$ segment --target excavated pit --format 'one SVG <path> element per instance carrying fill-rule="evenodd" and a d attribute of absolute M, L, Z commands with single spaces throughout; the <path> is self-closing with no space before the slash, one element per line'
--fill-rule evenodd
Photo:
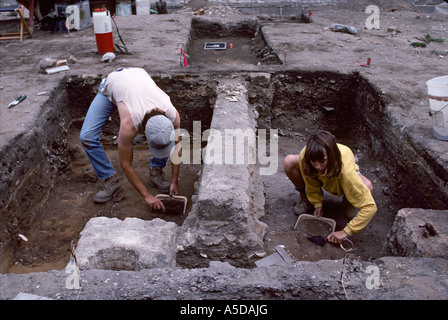
<path fill-rule="evenodd" d="M 229 66 L 234 65 L 248 64 L 255 65 L 274 65 L 283 64 L 282 60 L 265 39 L 261 29 L 262 27 L 257 19 L 248 19 L 232 23 L 222 23 L 216 20 L 193 18 L 191 24 L 191 30 L 188 42 L 185 48 L 188 56 L 189 65 L 193 67 L 207 67 L 223 65 Z M 184 64 L 181 56 L 180 66 Z"/>
<path fill-rule="evenodd" d="M 16 151 L 11 151 L 10 158 L 19 160 L 8 163 L 2 161 L 4 189 L 10 191 L 9 198 L 2 198 L 2 206 L 7 215 L 2 215 L 2 223 L 4 230 L 1 242 L 2 271 L 17 273 L 35 272 L 64 268 L 69 260 L 67 255 L 72 239 L 76 243 L 85 224 L 93 217 L 102 216 L 113 218 L 137 217 L 143 219 L 152 219 L 163 216 L 165 220 L 181 225 L 186 215 L 165 215 L 150 211 L 125 178 L 119 167 L 116 142 L 119 122 L 118 113 L 114 114 L 103 129 L 100 138 L 107 154 L 122 180 L 124 191 L 110 202 L 100 206 L 92 202 L 92 198 L 99 186 L 95 173 L 79 142 L 79 134 L 85 115 L 98 87 L 101 76 L 100 75 L 67 77 L 53 93 L 50 103 L 46 105 L 40 117 L 41 121 L 33 132 L 22 137 L 24 148 Z M 178 106 L 181 113 L 182 128 L 187 132 L 193 130 L 191 118 L 200 124 L 199 130 L 204 131 L 209 127 L 215 98 L 214 81 L 194 76 L 177 75 L 167 76 L 153 76 L 158 85 L 170 95 L 173 103 Z M 134 141 L 134 156 L 133 165 L 138 173 L 147 184 L 149 177 L 149 152 L 144 135 L 138 135 Z M 187 212 L 191 207 L 191 198 L 201 165 L 192 164 L 183 168 L 179 178 L 184 182 L 180 187 L 180 193 L 188 198 L 189 205 Z M 18 234 L 26 235 L 27 241 L 16 242 Z M 160 192 L 148 186 L 149 191 L 155 195 Z M 171 170 L 166 170 L 168 178 Z"/>
<path fill-rule="evenodd" d="M 170 95 L 174 105 L 179 108 L 182 126 L 193 144 L 194 125 L 199 123 L 202 134 L 211 128 L 217 130 L 233 129 L 250 124 L 256 133 L 265 130 L 272 135 L 266 139 L 267 150 L 273 151 L 273 138 L 278 137 L 278 165 L 267 174 L 260 174 L 266 163 L 221 165 L 190 162 L 181 166 L 180 194 L 189 198 L 186 216 L 165 215 L 151 212 L 123 176 L 122 182 L 125 190 L 119 198 L 102 205 L 93 204 L 92 198 L 97 189 L 96 178 L 82 149 L 78 138 L 84 115 L 96 92 L 101 76 L 97 75 L 68 77 L 55 91 L 39 117 L 43 120 L 33 131 L 21 137 L 21 149 L 9 149 L 9 162 L 2 156 L 3 186 L 8 183 L 10 193 L 2 192 L 2 237 L 2 273 L 21 273 L 63 269 L 69 260 L 71 241 L 77 242 L 86 223 L 93 217 L 125 218 L 136 217 L 145 220 L 158 218 L 176 223 L 184 234 L 179 241 L 176 265 L 184 267 L 206 267 L 213 260 L 224 261 L 239 267 L 254 267 L 254 262 L 274 252 L 276 245 L 283 245 L 294 261 L 304 250 L 297 245 L 297 231 L 292 230 L 296 219 L 291 210 L 300 197 L 282 170 L 282 160 L 288 154 L 299 152 L 312 132 L 322 128 L 333 132 L 338 141 L 352 147 L 361 170 L 374 184 L 373 194 L 379 210 L 367 228 L 352 238 L 356 246 L 354 254 L 364 261 L 381 257 L 396 213 L 401 207 L 412 207 L 442 209 L 447 197 L 444 193 L 427 198 L 425 190 L 433 190 L 437 187 L 429 181 L 418 181 L 421 169 L 405 155 L 396 151 L 408 147 L 394 135 L 394 129 L 381 114 L 383 103 L 369 83 L 355 73 L 351 74 L 297 71 L 278 73 L 211 74 L 204 76 L 185 74 L 153 75 L 157 84 Z M 119 169 L 115 144 L 119 119 L 114 115 L 104 129 L 101 139 L 114 166 Z M 144 179 L 148 177 L 149 153 L 143 135 L 135 140 L 134 167 Z M 326 214 L 337 221 L 337 230 L 347 223 L 338 216 L 337 199 L 326 199 Z M 246 183 L 254 185 L 245 198 L 240 196 Z M 233 193 L 224 200 L 219 196 L 230 186 Z M 312 257 L 310 261 L 339 258 L 325 256 L 325 251 L 322 256 Z M 24 241 L 17 235 L 26 235 L 29 241 Z M 238 229 L 248 221 L 248 229 Z M 202 139 L 201 149 L 205 147 L 207 139 Z"/>

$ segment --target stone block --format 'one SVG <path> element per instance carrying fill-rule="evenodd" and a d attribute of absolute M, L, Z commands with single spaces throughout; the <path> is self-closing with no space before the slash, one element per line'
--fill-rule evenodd
<path fill-rule="evenodd" d="M 202 263 L 193 262 L 204 267 L 211 260 L 231 261 L 236 265 L 245 265 L 257 253 L 262 252 L 264 248 L 263 239 L 267 229 L 267 225 L 259 220 L 264 214 L 264 198 L 262 181 L 256 171 L 255 162 L 249 161 L 256 148 L 247 141 L 251 131 L 255 136 L 255 121 L 247 100 L 247 88 L 237 79 L 222 79 L 220 85 L 211 125 L 213 130 L 208 138 L 207 151 L 202 172 L 196 206 L 190 212 L 184 224 L 185 233 L 181 242 L 183 252 L 179 254 L 178 258 L 182 263 L 191 264 L 193 255 L 197 256 Z"/>
<path fill-rule="evenodd" d="M 388 241 L 386 245 L 386 250 L 393 255 L 412 257 L 448 257 L 448 210 L 433 210 L 413 208 L 404 208 L 399 211 L 388 237 Z"/>
<path fill-rule="evenodd" d="M 172 222 L 166 222 L 158 218 L 150 221 L 147 221 L 136 218 L 128 218 L 121 220 L 115 218 L 97 217 L 90 220 L 86 225 L 80 235 L 80 239 L 77 245 L 76 253 L 79 269 L 131 270 L 138 270 L 150 268 L 158 268 L 175 267 L 176 263 L 175 258 L 177 250 L 178 226 Z"/>

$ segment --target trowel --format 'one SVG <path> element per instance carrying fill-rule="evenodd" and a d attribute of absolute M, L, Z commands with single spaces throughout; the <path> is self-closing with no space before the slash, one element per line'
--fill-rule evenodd
<path fill-rule="evenodd" d="M 323 246 L 328 242 L 327 238 L 325 238 L 322 236 L 312 236 L 306 239 L 310 240 L 309 241 L 317 245 L 322 246 Z M 352 241 L 350 239 L 346 238 L 345 240 L 344 238 L 340 244 L 340 247 L 346 252 L 350 252 L 354 247 L 354 245 Z M 349 249 L 348 247 L 347 249 L 343 244 L 345 241 L 349 243 L 350 245 Z"/>
<path fill-rule="evenodd" d="M 309 241 L 315 244 L 320 246 L 324 246 L 328 241 L 327 239 L 321 236 L 312 236 L 307 238 Z"/>
<path fill-rule="evenodd" d="M 28 96 L 24 95 L 20 95 L 22 96 L 17 97 L 15 100 L 8 104 L 7 109 L 13 108 L 13 107 L 17 105 L 24 100 Z"/>

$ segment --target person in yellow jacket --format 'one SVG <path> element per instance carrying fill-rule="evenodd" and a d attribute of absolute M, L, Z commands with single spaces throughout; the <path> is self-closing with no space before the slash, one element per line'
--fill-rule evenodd
<path fill-rule="evenodd" d="M 297 215 L 313 210 L 314 216 L 323 216 L 323 189 L 335 196 L 344 196 L 343 207 L 350 207 L 358 209 L 356 216 L 349 217 L 350 221 L 343 229 L 332 233 L 326 238 L 330 242 L 338 244 L 344 239 L 357 233 L 367 226 L 377 210 L 372 194 L 373 186 L 369 179 L 360 173 L 353 154 L 350 148 L 337 142 L 332 134 L 326 131 L 319 131 L 311 136 L 299 155 L 288 155 L 284 161 L 285 173 L 300 193 L 301 198 L 302 210 L 296 206 L 294 210 Z"/>

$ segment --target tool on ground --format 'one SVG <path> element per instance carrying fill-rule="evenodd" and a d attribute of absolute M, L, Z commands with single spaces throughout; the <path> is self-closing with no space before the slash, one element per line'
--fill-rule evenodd
<path fill-rule="evenodd" d="M 324 246 L 328 240 L 321 236 L 312 236 L 306 239 L 310 240 L 309 241 L 315 244 L 320 246 Z"/>
<path fill-rule="evenodd" d="M 340 247 L 347 253 L 353 250 L 354 245 L 352 241 L 350 239 L 346 238 L 345 240 L 344 238 L 340 244 Z M 315 244 L 320 246 L 324 246 L 328 241 L 327 239 L 321 236 L 312 236 L 306 239 Z M 350 245 L 351 246 L 347 248 L 343 246 L 344 242 L 348 242 Z"/>
<path fill-rule="evenodd" d="M 353 250 L 354 246 L 353 242 L 350 239 L 346 238 L 342 240 L 342 241 L 339 245 L 343 251 L 344 250 L 345 252 L 349 252 Z M 321 236 L 312 236 L 306 239 L 317 245 L 322 247 L 324 245 L 328 242 L 327 238 L 325 238 Z M 351 246 L 346 248 L 344 245 L 344 242 L 348 242 L 350 245 Z"/>
<path fill-rule="evenodd" d="M 336 221 L 333 219 L 322 217 L 318 217 L 311 214 L 301 214 L 296 221 L 296 222 L 293 228 L 295 230 L 300 222 L 304 220 L 310 220 L 308 219 L 315 220 L 316 220 L 324 222 L 330 225 L 331 227 L 331 232 L 334 232 L 336 225 Z"/>
<path fill-rule="evenodd" d="M 17 97 L 15 100 L 8 104 L 7 109 L 13 108 L 13 107 L 17 105 L 24 100 L 28 96 L 24 95 L 20 95 L 22 96 Z"/>
<path fill-rule="evenodd" d="M 173 200 L 177 202 L 183 203 L 183 208 L 182 212 L 178 212 L 181 213 L 183 215 L 185 214 L 188 200 L 187 199 L 186 197 L 182 196 L 177 196 L 175 195 L 171 197 L 169 195 L 165 194 L 159 194 L 155 196 L 161 201 Z"/>

